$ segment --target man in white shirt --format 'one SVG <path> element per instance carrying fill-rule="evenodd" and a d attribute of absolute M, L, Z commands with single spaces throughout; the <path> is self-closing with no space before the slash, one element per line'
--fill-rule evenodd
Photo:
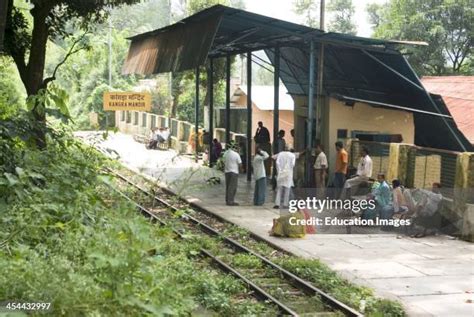
<path fill-rule="evenodd" d="M 167 127 L 163 128 L 160 128 L 158 134 L 158 142 L 163 143 L 167 141 L 169 137 L 170 133 Z"/>
<path fill-rule="evenodd" d="M 240 166 L 242 162 L 240 155 L 235 151 L 235 143 L 231 142 L 229 145 L 229 149 L 224 153 L 224 165 L 226 188 L 226 205 L 231 206 L 238 206 L 238 203 L 235 202 L 235 197 L 237 189 L 238 182 L 238 178 Z"/>
<path fill-rule="evenodd" d="M 254 201 L 254 205 L 259 206 L 265 204 L 266 184 L 266 173 L 264 161 L 269 158 L 269 154 L 262 150 L 258 145 L 256 152 L 253 162 L 253 166 L 255 181 Z"/>
<path fill-rule="evenodd" d="M 323 148 L 321 144 L 318 144 L 315 150 L 316 158 L 314 166 L 316 192 L 317 198 L 322 199 L 325 195 L 325 185 L 326 173 L 328 166 L 327 158 L 324 152 L 323 153 Z"/>
<path fill-rule="evenodd" d="M 277 190 L 274 209 L 289 207 L 288 206 L 291 188 L 294 186 L 293 177 L 293 173 L 296 161 L 299 156 L 304 153 L 304 151 L 300 153 L 294 153 L 294 150 L 285 150 L 271 157 L 276 161 L 277 174 L 276 185 L 276 190 Z"/>
<path fill-rule="evenodd" d="M 358 164 L 356 175 L 345 182 L 343 194 L 342 193 L 341 198 L 349 198 L 351 192 L 356 193 L 358 188 L 362 183 L 367 182 L 372 175 L 372 161 L 370 157 L 368 148 L 364 146 L 361 151 L 361 158 Z"/>

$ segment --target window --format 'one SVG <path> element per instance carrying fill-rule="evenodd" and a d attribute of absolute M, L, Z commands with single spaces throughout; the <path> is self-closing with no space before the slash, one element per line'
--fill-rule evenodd
<path fill-rule="evenodd" d="M 343 139 L 347 138 L 348 132 L 348 130 L 346 129 L 338 129 L 337 132 L 337 139 Z"/>
<path fill-rule="evenodd" d="M 134 112 L 134 125 L 138 125 L 139 121 L 138 123 L 139 119 L 139 114 L 138 112 Z"/>

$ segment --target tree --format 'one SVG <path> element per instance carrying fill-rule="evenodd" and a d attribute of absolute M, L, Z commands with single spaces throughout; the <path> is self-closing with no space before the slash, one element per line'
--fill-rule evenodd
<path fill-rule="evenodd" d="M 366 9 L 368 16 L 368 22 L 373 26 L 371 27 L 375 28 L 379 27 L 381 19 L 382 9 L 383 11 L 383 6 L 379 4 L 375 3 L 371 3 L 367 4 Z"/>
<path fill-rule="evenodd" d="M 298 15 L 304 15 L 304 24 L 310 27 L 319 28 L 319 0 L 295 0 L 293 3 L 294 7 L 293 11 Z"/>
<path fill-rule="evenodd" d="M 9 117 L 19 109 L 24 103 L 24 99 L 22 100 L 24 93 L 18 83 L 16 71 L 14 67 L 13 61 L 9 57 L 5 57 L 0 56 L 0 121 L 7 117 Z"/>
<path fill-rule="evenodd" d="M 332 13 L 332 17 L 328 26 L 328 31 L 338 32 L 342 33 L 355 35 L 357 32 L 356 26 L 352 20 L 355 12 L 355 9 L 352 3 L 352 0 L 331 0 L 328 5 L 328 11 Z"/>
<path fill-rule="evenodd" d="M 416 46 L 407 48 L 408 59 L 418 74 L 442 75 L 459 73 L 466 69 L 465 64 L 471 58 L 474 35 L 474 10 L 471 0 L 392 0 L 382 9 L 377 11 L 380 18 L 379 26 L 375 25 L 375 36 L 379 38 L 401 40 L 424 41 L 428 42 L 428 46 Z"/>
<path fill-rule="evenodd" d="M 8 3 L 5 1 L 0 1 L 0 53 L 3 49 L 3 44 L 4 34 L 6 23 L 6 17 L 7 7 Z"/>
<path fill-rule="evenodd" d="M 188 118 L 190 113 L 193 113 L 194 109 L 194 101 L 191 102 L 192 99 L 188 92 L 190 91 L 194 92 L 194 88 L 193 84 L 195 80 L 195 70 L 190 70 L 179 73 L 173 73 L 172 91 L 173 101 L 170 113 L 172 117 Z M 236 7 L 237 8 L 243 8 L 243 2 L 239 0 L 188 0 L 184 15 L 191 15 L 210 7 L 219 4 Z M 226 63 L 224 58 L 214 59 L 214 70 L 213 83 L 216 87 L 215 91 L 216 95 L 221 95 L 219 90 L 224 88 L 220 83 L 225 79 L 226 73 Z M 208 106 L 210 97 L 209 92 L 209 83 L 207 75 L 210 67 L 209 62 L 201 70 L 200 84 L 204 91 L 204 94 L 200 94 L 203 98 L 203 105 Z M 234 63 L 235 57 L 231 57 L 231 63 Z M 178 112 L 178 103 L 181 109 Z M 188 109 L 183 109 L 187 107 Z"/>
<path fill-rule="evenodd" d="M 69 30 L 71 23 L 86 31 L 91 24 L 103 22 L 107 16 L 107 12 L 110 8 L 138 2 L 140 0 L 116 0 L 104 1 L 82 0 L 30 0 L 32 7 L 30 12 L 32 19 L 31 27 L 25 13 L 14 6 L 14 0 L 8 0 L 7 17 L 7 27 L 5 37 L 5 50 L 13 59 L 17 67 L 28 96 L 35 96 L 47 89 L 49 83 L 55 80 L 56 72 L 44 79 L 44 73 L 46 62 L 46 50 L 48 40 L 55 41 L 66 38 L 73 34 Z M 37 98 L 31 110 L 35 119 L 42 125 L 46 125 L 46 118 L 45 105 L 42 98 Z M 46 146 L 44 129 L 37 129 L 37 145 L 41 148 Z M 74 47 L 66 54 L 65 59 L 74 53 Z"/>

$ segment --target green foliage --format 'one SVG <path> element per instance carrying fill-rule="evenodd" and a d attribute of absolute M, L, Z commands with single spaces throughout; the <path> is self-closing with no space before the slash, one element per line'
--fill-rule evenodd
<path fill-rule="evenodd" d="M 107 184 L 114 184 L 114 180 L 101 172 L 106 161 L 93 150 L 72 139 L 69 134 L 57 128 L 48 132 L 49 140 L 48 147 L 40 151 L 26 145 L 27 140 L 21 133 L 22 123 L 33 124 L 29 113 L 21 113 L 0 123 L 0 224 L 2 229 L 0 235 L 0 301 L 12 300 L 27 302 L 51 302 L 50 315 L 83 316 L 137 316 L 192 315 L 199 306 L 215 311 L 217 315 L 244 315 L 261 314 L 264 306 L 240 299 L 240 294 L 245 293 L 244 285 L 232 278 L 219 274 L 205 265 L 196 270 L 197 265 L 192 256 L 197 254 L 195 241 L 176 241 L 171 229 L 154 226 L 136 212 L 135 207 L 111 190 Z M 241 305 L 236 305 L 235 298 L 239 298 Z M 26 127 L 27 132 L 34 127 Z"/>
<path fill-rule="evenodd" d="M 304 24 L 311 27 L 319 28 L 320 24 L 319 19 L 319 1 L 313 0 L 294 0 L 293 4 L 294 6 L 293 10 L 296 14 L 300 15 L 304 15 Z"/>
<path fill-rule="evenodd" d="M 316 260 L 303 259 L 282 257 L 276 261 L 284 268 L 296 274 L 302 278 L 312 282 L 319 288 L 332 295 L 339 300 L 353 307 L 358 308 L 365 306 L 364 312 L 366 316 L 387 316 L 398 317 L 405 316 L 403 309 L 399 303 L 375 297 L 373 293 L 370 289 L 353 284 L 342 278 L 322 263 Z"/>
<path fill-rule="evenodd" d="M 261 260 L 256 257 L 256 256 L 248 254 L 234 254 L 236 255 L 232 255 L 231 260 L 233 265 L 240 268 L 245 268 L 249 269 L 258 268 L 262 266 L 262 264 Z"/>
<path fill-rule="evenodd" d="M 400 40 L 425 41 L 430 44 L 427 46 L 414 46 L 407 48 L 408 60 L 419 75 L 444 75 L 465 72 L 464 66 L 471 59 L 474 36 L 474 8 L 471 0 L 424 0 L 420 1 L 410 0 L 393 0 L 383 7 L 369 7 L 370 18 L 375 27 L 374 35 L 380 38 Z"/>
<path fill-rule="evenodd" d="M 10 58 L 2 56 L 0 56 L 0 119 L 11 115 L 18 110 L 23 106 L 24 102 L 25 95 L 23 87 L 20 85 L 18 85 L 19 79 L 17 72 Z"/>
<path fill-rule="evenodd" d="M 189 15 L 191 15 L 198 12 L 215 5 L 219 4 L 223 5 L 230 6 L 230 1 L 228 0 L 191 0 L 187 2 L 188 7 L 187 7 Z"/>
<path fill-rule="evenodd" d="M 57 85 L 69 90 L 71 114 L 76 123 L 75 128 L 89 128 L 88 115 L 91 111 L 98 112 L 103 116 L 102 105 L 102 95 L 104 91 L 111 90 L 129 90 L 136 82 L 135 76 L 121 76 L 121 68 L 128 50 L 128 43 L 125 37 L 128 36 L 128 31 L 119 31 L 113 30 L 112 35 L 112 87 L 109 86 L 108 79 L 108 61 L 109 55 L 107 43 L 108 31 L 103 29 L 103 32 L 95 33 L 89 36 L 88 41 L 95 44 L 87 50 L 82 50 L 69 58 L 58 73 L 57 80 Z M 62 44 L 64 47 L 53 45 L 50 51 L 55 52 L 66 50 L 70 43 L 67 41 Z M 48 69 L 57 64 L 62 57 L 56 53 L 56 58 L 50 60 Z"/>
<path fill-rule="evenodd" d="M 353 5 L 352 0 L 331 0 L 328 5 L 328 12 L 332 13 L 332 17 L 329 23 L 328 28 L 329 31 L 337 32 L 355 35 L 357 32 L 356 26 L 353 21 L 353 17 L 355 12 L 355 9 Z"/>
<path fill-rule="evenodd" d="M 46 89 L 42 89 L 38 91 L 38 94 L 28 96 L 26 102 L 27 110 L 29 111 L 36 110 L 36 113 L 42 114 L 47 113 L 54 116 L 59 118 L 66 122 L 70 119 L 69 110 L 67 104 L 69 96 L 66 91 L 60 88 L 55 85 L 51 85 Z"/>

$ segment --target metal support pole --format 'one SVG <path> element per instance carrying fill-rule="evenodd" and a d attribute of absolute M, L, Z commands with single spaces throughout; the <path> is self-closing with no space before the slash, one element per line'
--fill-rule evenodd
<path fill-rule="evenodd" d="M 199 151 L 198 153 L 199 147 L 199 97 L 200 77 L 200 72 L 199 67 L 200 66 L 196 67 L 195 80 L 196 85 L 195 90 L 195 161 L 198 162 L 199 156 Z"/>
<path fill-rule="evenodd" d="M 251 152 L 252 140 L 252 53 L 248 51 L 247 56 L 247 142 L 246 147 L 247 145 L 246 156 L 246 167 L 247 181 L 251 181 L 251 158 L 252 150 Z"/>
<path fill-rule="evenodd" d="M 307 187 L 309 185 L 311 178 L 311 160 L 312 140 L 313 136 L 312 133 L 314 114 L 314 107 L 313 103 L 314 95 L 314 60 L 315 56 L 314 51 L 314 43 L 313 39 L 310 43 L 309 69 L 309 80 L 308 103 L 307 125 L 306 138 L 306 145 L 305 168 L 305 176 L 304 181 Z"/>
<path fill-rule="evenodd" d="M 226 94 L 225 115 L 225 140 L 227 146 L 230 142 L 230 88 L 231 64 L 231 60 L 230 55 L 226 55 Z"/>
<path fill-rule="evenodd" d="M 325 0 L 321 0 L 320 3 L 320 30 L 324 31 L 325 29 Z"/>
<path fill-rule="evenodd" d="M 276 46 L 274 56 L 274 96 L 273 131 L 273 146 L 274 144 L 273 153 L 277 152 L 276 151 L 276 139 L 278 134 L 279 128 L 279 92 L 280 58 L 280 48 Z"/>
<path fill-rule="evenodd" d="M 108 21 L 108 26 L 109 30 L 108 35 L 108 81 L 109 89 L 112 89 L 112 28 L 113 28 L 111 19 L 109 16 Z M 105 111 L 105 130 L 108 130 L 109 126 L 109 112 Z"/>
<path fill-rule="evenodd" d="M 319 52 L 318 65 L 317 89 L 316 108 L 316 140 L 319 140 L 320 143 L 322 139 L 322 108 L 324 104 L 323 99 L 323 84 L 324 62 L 324 44 L 320 42 L 320 48 Z"/>
<path fill-rule="evenodd" d="M 324 63 L 324 59 L 325 45 L 321 41 L 320 46 L 318 64 L 317 90 L 316 107 L 316 135 L 315 137 L 321 144 L 322 140 L 322 116 L 324 104 L 323 95 L 323 83 Z M 323 32 L 325 29 L 325 0 L 321 0 L 320 5 L 320 28 Z"/>
<path fill-rule="evenodd" d="M 214 89 L 213 85 L 214 79 L 214 62 L 212 58 L 210 60 L 210 64 L 208 77 L 209 97 L 209 153 L 208 151 L 209 163 L 211 157 L 212 151 L 212 147 L 214 136 L 214 124 L 213 120 L 214 114 Z"/>

